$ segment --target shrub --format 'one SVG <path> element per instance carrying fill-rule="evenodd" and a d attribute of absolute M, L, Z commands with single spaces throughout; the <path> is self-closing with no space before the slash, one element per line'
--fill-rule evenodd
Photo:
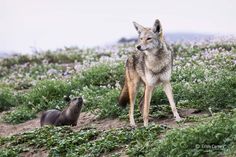
<path fill-rule="evenodd" d="M 37 85 L 31 89 L 31 91 L 26 93 L 25 95 L 26 99 L 25 103 L 28 107 L 36 109 L 36 111 L 41 111 L 49 108 L 54 107 L 58 105 L 61 106 L 64 104 L 63 99 L 64 95 L 69 95 L 71 88 L 70 84 L 64 81 L 58 80 L 45 80 L 40 82 Z"/>
<path fill-rule="evenodd" d="M 46 60 L 50 63 L 73 63 L 76 61 L 81 62 L 83 61 L 82 54 L 81 55 L 82 51 L 77 48 L 65 48 L 65 50 L 50 51 L 42 52 L 36 54 L 30 55 L 32 56 L 26 55 L 17 55 L 10 58 L 5 58 L 0 61 L 0 66 L 6 67 L 9 68 L 12 66 L 17 64 L 32 63 L 42 64 L 43 62 L 41 61 Z"/>
<path fill-rule="evenodd" d="M 80 91 L 72 91 L 72 95 L 80 95 L 77 93 L 79 93 L 84 97 L 85 103 L 85 107 L 82 109 L 85 111 L 89 111 L 96 112 L 100 117 L 101 118 L 107 118 L 107 117 L 111 118 L 115 118 L 120 116 L 126 114 L 127 111 L 123 110 L 117 105 L 118 103 L 118 96 L 120 91 L 116 89 L 106 88 L 108 87 L 102 87 L 92 86 L 88 87 L 86 86 Z"/>
<path fill-rule="evenodd" d="M 208 110 L 209 107 L 216 111 L 223 109 L 231 109 L 236 107 L 235 105 L 236 99 L 236 78 L 233 76 L 226 76 L 215 81 L 211 81 L 206 83 L 190 84 L 186 85 L 183 83 L 174 83 L 172 84 L 174 96 L 175 100 L 180 106 L 190 108 L 188 107 L 192 107 L 204 110 Z M 164 92 L 161 87 L 156 90 L 153 95 L 151 103 L 153 105 L 169 104 L 168 100 Z"/>
<path fill-rule="evenodd" d="M 82 86 L 106 86 L 115 87 L 117 81 L 123 81 L 124 79 L 124 65 L 122 64 L 117 64 L 111 65 L 105 64 L 101 64 L 97 66 L 95 66 L 85 71 L 83 71 L 79 80 L 79 82 L 81 85 Z"/>
<path fill-rule="evenodd" d="M 85 111 L 90 111 L 94 110 L 98 108 L 102 109 L 102 106 L 100 106 L 102 100 L 103 101 L 104 101 L 106 93 L 109 92 L 110 89 L 101 87 L 94 86 L 90 86 L 90 87 L 85 86 L 80 90 L 72 90 L 72 94 L 73 96 L 77 96 L 79 95 L 83 96 L 85 105 L 86 106 L 82 109 Z"/>
<path fill-rule="evenodd" d="M 45 110 L 49 108 L 55 108 L 60 109 L 64 107 L 66 103 L 65 103 L 63 99 L 64 95 L 69 95 L 71 88 L 70 84 L 66 83 L 65 81 L 55 80 L 45 80 L 40 82 L 29 91 L 25 93 L 19 94 L 18 99 L 15 96 L 13 103 L 19 102 L 17 108 L 4 116 L 3 120 L 6 122 L 15 124 L 17 123 L 21 123 L 25 121 L 36 117 L 36 113 L 40 111 Z"/>
<path fill-rule="evenodd" d="M 42 57 L 48 61 L 50 63 L 72 63 L 76 61 L 81 62 L 83 61 L 83 59 L 81 55 L 81 53 L 72 52 L 68 51 L 69 52 L 64 51 L 60 52 L 59 50 L 59 52 L 55 52 L 47 51 L 48 52 L 44 53 Z"/>
<path fill-rule="evenodd" d="M 115 118 L 123 115 L 127 115 L 127 110 L 123 110 L 122 108 L 118 106 L 118 96 L 120 92 L 121 91 L 115 90 L 117 89 L 113 89 L 111 90 L 104 95 L 102 100 L 99 103 L 98 101 L 99 105 L 99 114 L 100 118 L 107 118 L 105 117 Z"/>
<path fill-rule="evenodd" d="M 163 140 L 157 141 L 153 146 L 153 148 L 147 156 L 158 156 L 162 157 L 169 156 L 198 156 L 215 156 L 223 153 L 227 151 L 228 147 L 236 144 L 235 133 L 236 135 L 236 114 L 225 114 L 221 113 L 215 118 L 209 122 L 202 124 L 197 125 L 199 126 L 185 128 L 181 129 L 175 129 L 168 132 Z"/>
<path fill-rule="evenodd" d="M 36 112 L 33 110 L 25 106 L 20 106 L 16 108 L 14 109 L 16 110 L 7 113 L 4 115 L 3 120 L 8 123 L 15 124 L 21 123 L 26 121 L 27 120 L 33 119 L 36 118 Z"/>
<path fill-rule="evenodd" d="M 0 147 L 6 151 L 0 152 L 0 155 L 7 151 L 14 150 L 18 154 L 22 152 L 28 148 L 32 146 L 35 148 L 46 148 L 49 152 L 49 156 L 100 156 L 103 154 L 108 153 L 113 151 L 117 149 L 124 148 L 128 144 L 134 145 L 137 143 L 151 141 L 157 137 L 164 129 L 156 125 L 151 125 L 147 128 L 144 127 L 133 130 L 129 128 L 115 129 L 107 131 L 100 131 L 92 129 L 81 130 L 77 132 L 73 132 L 69 127 L 50 127 L 48 126 L 33 130 L 33 131 L 21 134 L 8 137 L 0 137 Z M 22 149 L 16 149 L 20 147 Z"/>
<path fill-rule="evenodd" d="M 17 94 L 13 92 L 10 88 L 1 88 L 0 91 L 0 112 L 6 110 L 10 109 L 12 107 L 18 105 L 18 101 L 17 97 L 18 98 Z"/>
<path fill-rule="evenodd" d="M 4 149 L 0 148 L 0 153 L 1 151 L 0 156 L 1 157 L 16 157 L 18 155 L 17 150 L 11 149 Z"/>

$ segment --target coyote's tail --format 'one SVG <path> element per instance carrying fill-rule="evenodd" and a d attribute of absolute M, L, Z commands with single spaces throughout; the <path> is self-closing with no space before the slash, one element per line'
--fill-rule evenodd
<path fill-rule="evenodd" d="M 128 85 L 126 80 L 125 79 L 125 83 L 119 97 L 119 106 L 123 107 L 124 109 L 126 107 L 129 102 L 129 98 Z"/>

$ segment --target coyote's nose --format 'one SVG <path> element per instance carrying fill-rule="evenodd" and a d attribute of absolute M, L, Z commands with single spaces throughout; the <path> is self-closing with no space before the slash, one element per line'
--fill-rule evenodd
<path fill-rule="evenodd" d="M 141 50 L 141 46 L 139 44 L 137 47 L 138 50 Z"/>

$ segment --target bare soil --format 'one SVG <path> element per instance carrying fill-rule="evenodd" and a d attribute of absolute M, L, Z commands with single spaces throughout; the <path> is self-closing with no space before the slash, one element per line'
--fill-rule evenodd
<path fill-rule="evenodd" d="M 117 128 L 128 127 L 129 125 L 128 121 L 122 121 L 118 119 L 100 119 L 95 115 L 91 113 L 87 112 L 84 112 L 80 115 L 77 126 L 71 128 L 75 131 L 78 131 L 83 128 L 90 127 L 95 128 L 99 130 L 108 130 L 113 128 Z M 33 130 L 40 127 L 39 119 L 40 115 L 39 113 L 38 118 L 24 122 L 24 123 L 14 125 L 1 122 L 0 125 L 0 136 L 8 136 L 16 134 L 22 133 Z M 159 124 L 165 125 L 172 128 L 177 127 L 178 127 L 177 123 L 175 122 L 174 118 L 170 118 L 166 119 L 162 119 L 152 120 L 150 121 Z M 184 109 L 180 110 L 179 111 L 181 116 L 184 117 L 191 115 L 198 115 L 203 113 L 195 113 L 196 109 Z M 138 125 L 142 126 L 142 123 L 138 124 Z M 0 116 L 5 113 L 1 113 Z M 187 122 L 186 125 L 190 125 Z"/>
<path fill-rule="evenodd" d="M 78 131 L 84 128 L 95 128 L 99 130 L 108 130 L 114 128 L 118 128 L 129 127 L 129 122 L 124 120 L 122 121 L 118 119 L 100 119 L 95 115 L 91 113 L 87 112 L 84 112 L 80 115 L 77 126 L 71 128 L 75 131 Z M 24 123 L 14 125 L 1 122 L 0 123 L 0 136 L 8 136 L 22 133 L 33 130 L 40 127 L 40 114 L 38 114 L 38 118 L 31 120 L 28 121 Z M 43 148 L 42 149 L 38 149 L 32 148 L 30 151 L 19 154 L 20 156 L 27 157 L 46 157 L 49 155 L 47 150 Z M 174 118 L 158 119 L 154 119 L 150 118 L 150 122 L 162 125 L 164 125 L 170 128 L 176 128 L 180 126 L 175 122 Z M 201 116 L 199 115 L 206 114 L 206 113 L 199 112 L 198 113 L 196 109 L 183 109 L 179 110 L 179 112 L 182 117 L 186 117 L 192 115 Z M 193 123 L 188 122 L 181 125 L 181 127 L 185 127 L 190 125 L 194 125 Z M 160 135 L 160 138 L 162 138 L 166 135 L 164 133 Z M 120 150 L 116 150 L 116 152 L 121 152 L 122 154 L 123 150 L 121 148 Z M 4 115 L 3 111 L 1 114 L 0 112 L 0 118 Z M 139 122 L 138 126 L 142 126 L 144 124 Z M 112 154 L 105 154 L 101 156 L 109 156 Z M 124 153 L 121 156 L 127 157 Z"/>

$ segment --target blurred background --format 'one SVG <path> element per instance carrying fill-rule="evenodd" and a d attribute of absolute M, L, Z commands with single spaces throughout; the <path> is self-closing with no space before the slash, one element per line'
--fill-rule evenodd
<path fill-rule="evenodd" d="M 138 37 L 131 21 L 135 21 L 145 26 L 152 26 L 156 18 L 160 19 L 163 26 L 164 32 L 169 40 L 191 40 L 199 38 L 206 38 L 212 35 L 236 35 L 236 1 L 234 0 L 181 0 L 177 1 L 165 0 L 118 0 L 120 1 L 104 0 L 95 1 L 89 0 L 84 1 L 76 0 L 42 0 L 38 1 L 34 0 L 0 0 L 0 54 L 19 53 L 30 53 L 36 50 L 43 50 L 61 48 L 65 46 L 77 46 L 82 48 L 86 47 L 103 46 L 114 44 L 122 38 L 126 39 Z"/>

